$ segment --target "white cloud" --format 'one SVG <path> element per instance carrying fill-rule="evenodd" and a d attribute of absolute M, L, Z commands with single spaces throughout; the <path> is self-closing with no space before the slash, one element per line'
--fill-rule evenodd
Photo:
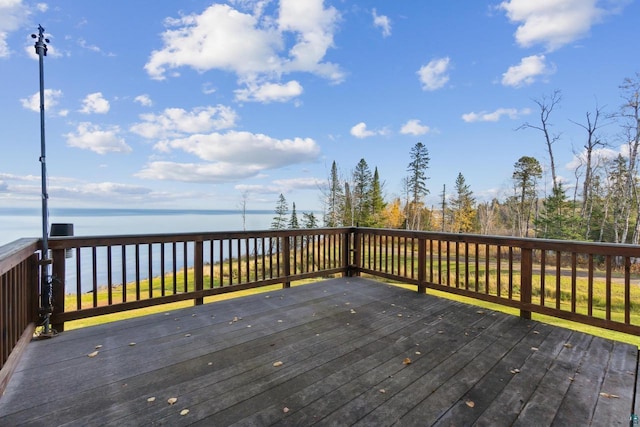
<path fill-rule="evenodd" d="M 406 122 L 401 128 L 400 133 L 403 134 L 408 134 L 416 136 L 422 135 L 427 133 L 431 130 L 428 126 L 420 124 L 420 120 L 415 119 L 411 119 Z"/>
<path fill-rule="evenodd" d="M 592 166 L 596 167 L 602 165 L 604 162 L 613 160 L 620 154 L 628 158 L 628 145 L 624 145 L 619 147 L 618 151 L 605 147 L 596 149 L 592 151 L 591 158 Z M 577 169 L 578 167 L 586 165 L 587 161 L 587 154 L 585 149 L 583 151 L 574 155 L 570 162 L 566 164 L 565 169 L 573 171 Z"/>
<path fill-rule="evenodd" d="M 238 180 L 255 176 L 262 170 L 258 165 L 238 165 L 231 163 L 224 162 L 208 163 L 183 163 L 164 161 L 156 161 L 148 164 L 139 172 L 135 176 L 143 179 L 206 183 L 219 183 L 232 182 Z"/>
<path fill-rule="evenodd" d="M 426 91 L 432 91 L 443 87 L 449 80 L 448 72 L 450 67 L 450 57 L 445 57 L 443 58 L 435 59 L 420 68 L 417 73 L 422 84 L 422 89 Z"/>
<path fill-rule="evenodd" d="M 537 77 L 552 74 L 555 72 L 555 67 L 546 65 L 546 59 L 544 55 L 533 55 L 528 57 L 522 58 L 520 64 L 509 67 L 502 77 L 502 84 L 506 86 L 519 87 L 531 84 L 535 82 Z"/>
<path fill-rule="evenodd" d="M 277 168 L 293 164 L 308 162 L 316 159 L 320 151 L 318 146 L 314 140 L 310 138 L 276 139 L 263 134 L 256 134 L 248 132 L 229 131 L 225 133 L 198 134 L 159 143 L 155 147 L 161 151 L 168 151 L 176 149 L 192 154 L 203 160 L 223 163 L 230 163 L 239 167 L 250 165 L 255 166 L 258 170 Z"/>
<path fill-rule="evenodd" d="M 252 2 L 234 2 L 246 6 L 253 6 L 253 14 L 242 12 L 228 5 L 213 4 L 201 13 L 182 16 L 178 18 L 168 18 L 165 22 L 168 29 L 162 34 L 163 48 L 152 52 L 145 67 L 151 78 L 164 80 L 168 71 L 188 66 L 200 72 L 216 69 L 234 72 L 242 82 L 279 78 L 283 74 L 294 72 L 307 72 L 322 76 L 334 82 L 343 80 L 343 74 L 337 65 L 323 61 L 328 49 L 333 46 L 333 34 L 340 16 L 334 7 L 325 8 L 322 0 L 281 0 L 275 16 L 261 16 L 265 8 Z"/>
<path fill-rule="evenodd" d="M 285 102 L 301 95 L 303 91 L 303 88 L 298 81 L 292 80 L 285 84 L 271 83 L 266 83 L 262 85 L 249 84 L 247 88 L 243 89 L 239 89 L 235 91 L 237 101 L 243 101 L 247 102 L 252 101 L 265 103 L 276 102 Z"/>
<path fill-rule="evenodd" d="M 153 104 L 152 100 L 151 99 L 148 94 L 143 94 L 135 97 L 134 100 L 136 102 L 143 106 L 152 106 Z"/>
<path fill-rule="evenodd" d="M 7 42 L 7 39 L 10 33 L 19 29 L 24 24 L 25 24 L 29 15 L 29 11 L 27 5 L 23 4 L 21 0 L 1 0 L 0 5 L 0 58 L 6 57 L 10 56 L 11 52 Z"/>
<path fill-rule="evenodd" d="M 384 135 L 386 132 L 386 130 L 371 130 L 367 129 L 366 123 L 360 122 L 352 127 L 350 131 L 351 135 L 357 138 L 362 139 L 373 136 L 378 135 Z"/>
<path fill-rule="evenodd" d="M 499 108 L 492 112 L 488 112 L 484 111 L 480 112 L 473 112 L 467 113 L 462 115 L 462 119 L 466 122 L 470 123 L 475 122 L 496 122 L 505 116 L 513 120 L 525 115 L 531 114 L 531 110 L 529 108 L 525 108 L 520 110 L 513 108 Z"/>
<path fill-rule="evenodd" d="M 47 11 L 49 7 L 48 8 L 48 4 L 44 3 L 37 3 L 36 8 L 39 10 L 37 11 L 43 12 L 43 13 Z"/>
<path fill-rule="evenodd" d="M 120 137 L 120 128 L 115 126 L 103 129 L 96 125 L 86 122 L 79 124 L 75 133 L 69 133 L 64 135 L 67 139 L 67 145 L 78 148 L 90 150 L 99 154 L 105 154 L 111 152 L 116 152 L 127 153 L 132 151 L 131 147 L 125 143 L 124 138 Z"/>
<path fill-rule="evenodd" d="M 372 12 L 374 26 L 381 28 L 383 37 L 387 37 L 391 35 L 391 21 L 387 16 L 383 15 L 377 15 L 375 7 Z"/>
<path fill-rule="evenodd" d="M 44 97 L 45 111 L 52 109 L 59 103 L 58 100 L 63 96 L 63 92 L 61 90 L 49 89 L 44 89 Z M 27 109 L 31 110 L 35 112 L 40 112 L 40 92 L 36 92 L 36 93 L 27 98 L 20 99 L 22 106 Z"/>
<path fill-rule="evenodd" d="M 515 34 L 516 42 L 523 47 L 528 47 L 538 44 L 545 45 L 548 50 L 552 51 L 587 35 L 591 27 L 600 20 L 606 11 L 597 7 L 598 0 L 548 0 L 542 1 L 520 0 L 510 0 L 501 2 L 498 8 L 504 10 L 510 21 L 519 24 Z"/>
<path fill-rule="evenodd" d="M 82 102 L 82 107 L 79 111 L 82 113 L 87 114 L 95 113 L 100 114 L 105 114 L 110 110 L 110 106 L 109 101 L 104 98 L 102 92 L 98 92 L 87 95 Z"/>
<path fill-rule="evenodd" d="M 130 129 L 132 132 L 149 139 L 183 136 L 187 134 L 207 132 L 213 130 L 219 130 L 231 128 L 235 126 L 237 118 L 237 114 L 232 108 L 221 105 L 213 107 L 197 107 L 189 111 L 179 108 L 168 108 L 159 114 L 143 114 L 139 116 L 142 122 L 132 125 Z"/>

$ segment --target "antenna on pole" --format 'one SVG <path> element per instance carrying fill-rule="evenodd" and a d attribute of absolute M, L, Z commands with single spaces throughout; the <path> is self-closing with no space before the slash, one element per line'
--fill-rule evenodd
<path fill-rule="evenodd" d="M 50 316 L 52 312 L 52 286 L 50 268 L 52 261 L 49 256 L 48 237 L 48 202 L 47 183 L 46 160 L 45 129 L 44 77 L 43 59 L 47 52 L 47 44 L 49 40 L 43 36 L 45 30 L 40 24 L 38 27 L 38 35 L 32 33 L 31 37 L 35 39 L 35 50 L 39 57 L 40 99 L 40 117 L 41 139 L 41 155 L 39 159 L 41 166 L 42 198 L 42 235 L 41 274 L 40 278 L 41 288 L 41 312 L 44 317 L 44 336 L 50 336 Z"/>

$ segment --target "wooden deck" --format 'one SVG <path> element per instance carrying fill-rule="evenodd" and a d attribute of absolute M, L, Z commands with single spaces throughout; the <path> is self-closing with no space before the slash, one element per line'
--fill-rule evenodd
<path fill-rule="evenodd" d="M 438 298 L 360 278 L 343 278 L 68 332 L 49 340 L 31 342 L 0 403 L 0 425 L 105 425 L 124 426 L 153 425 L 254 426 L 277 425 L 405 425 L 409 426 L 446 425 L 608 426 L 628 425 L 634 397 L 638 351 L 636 347 Z M 99 347 L 96 357 L 87 357 Z"/>

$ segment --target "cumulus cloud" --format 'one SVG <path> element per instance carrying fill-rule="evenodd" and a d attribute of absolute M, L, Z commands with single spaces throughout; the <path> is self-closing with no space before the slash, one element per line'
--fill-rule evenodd
<path fill-rule="evenodd" d="M 519 24 L 514 37 L 521 47 L 530 47 L 542 43 L 550 52 L 587 35 L 594 24 L 598 23 L 607 12 L 597 6 L 598 0 L 561 0 L 534 2 L 530 0 L 510 0 L 501 2 L 498 8 L 504 11 L 511 22 Z"/>
<path fill-rule="evenodd" d="M 109 127 L 104 129 L 99 126 L 87 122 L 83 122 L 78 125 L 75 133 L 69 133 L 65 135 L 68 146 L 89 150 L 102 155 L 111 152 L 127 153 L 132 151 L 131 148 L 120 135 L 120 128 L 117 126 Z"/>
<path fill-rule="evenodd" d="M 149 139 L 183 136 L 187 134 L 207 132 L 213 130 L 219 130 L 231 128 L 235 126 L 237 118 L 237 114 L 232 108 L 218 104 L 217 106 L 197 107 L 189 111 L 179 108 L 168 108 L 159 114 L 143 114 L 139 116 L 142 121 L 131 126 L 130 130 L 139 135 Z"/>
<path fill-rule="evenodd" d="M 420 68 L 417 73 L 422 84 L 422 89 L 426 91 L 432 91 L 443 87 L 449 80 L 449 75 L 447 74 L 450 68 L 450 57 L 445 57 L 443 58 L 435 59 Z"/>
<path fill-rule="evenodd" d="M 154 161 L 145 166 L 137 175 L 142 178 L 191 182 L 231 182 L 241 179 L 258 176 L 266 170 L 279 168 L 300 163 L 315 161 L 320 153 L 319 147 L 312 138 L 275 139 L 266 135 L 247 132 L 230 131 L 225 133 L 198 134 L 157 143 L 155 147 L 158 151 L 165 153 L 177 150 L 196 156 L 200 161 L 194 162 Z"/>
<path fill-rule="evenodd" d="M 235 91 L 237 101 L 270 103 L 271 102 L 286 102 L 301 95 L 303 91 L 303 88 L 298 81 L 292 80 L 285 84 L 271 83 L 267 83 L 260 85 L 250 84 L 246 89 L 239 89 Z"/>
<path fill-rule="evenodd" d="M 167 71 L 187 66 L 201 72 L 213 69 L 220 69 L 234 72 L 242 79 L 258 76 L 273 76 L 283 73 L 301 71 L 317 74 L 334 81 L 340 81 L 343 76 L 337 65 L 322 61 L 326 53 L 333 44 L 333 35 L 339 15 L 334 7 L 325 8 L 322 0 L 312 0 L 304 2 L 297 0 L 281 0 L 276 16 L 259 16 L 263 11 L 262 7 L 255 9 L 253 13 L 244 13 L 228 5 L 213 4 L 201 13 L 166 19 L 165 23 L 168 28 L 163 34 L 163 48 L 152 52 L 145 69 L 153 79 L 164 79 Z"/>
<path fill-rule="evenodd" d="M 503 74 L 501 83 L 505 86 L 520 87 L 534 83 L 539 76 L 544 76 L 552 74 L 555 72 L 555 67 L 546 64 L 546 59 L 544 55 L 533 55 L 528 57 L 522 58 L 520 64 L 509 67 L 507 71 Z"/>
<path fill-rule="evenodd" d="M 383 135 L 387 133 L 385 129 L 379 130 L 371 130 L 367 129 L 366 123 L 360 122 L 352 127 L 350 131 L 351 135 L 357 138 L 362 139 L 373 136 L 378 135 Z"/>
<path fill-rule="evenodd" d="M 152 100 L 151 99 L 148 94 L 143 94 L 135 97 L 134 100 L 136 102 L 143 106 L 152 106 L 153 104 Z"/>
<path fill-rule="evenodd" d="M 415 119 L 411 119 L 406 122 L 401 128 L 400 133 L 403 134 L 407 134 L 417 136 L 422 135 L 428 133 L 431 129 L 427 126 L 421 124 L 420 120 Z"/>
<path fill-rule="evenodd" d="M 591 157 L 592 166 L 597 167 L 608 161 L 614 160 L 618 155 L 622 154 L 623 156 L 628 158 L 628 145 L 622 145 L 618 151 L 605 147 L 592 150 Z M 570 162 L 566 164 L 565 169 L 574 171 L 581 166 L 587 165 L 587 155 L 586 150 L 584 150 L 574 155 Z"/>
<path fill-rule="evenodd" d="M 462 115 L 462 119 L 467 123 L 478 122 L 495 122 L 499 121 L 503 117 L 507 117 L 512 120 L 520 118 L 521 116 L 530 114 L 531 112 L 530 108 L 525 108 L 520 110 L 513 108 L 499 108 L 492 112 L 488 112 L 484 111 L 480 112 L 473 112 L 467 113 Z"/>
<path fill-rule="evenodd" d="M 110 106 L 109 101 L 104 98 L 102 92 L 95 92 L 97 93 L 92 93 L 86 96 L 82 103 L 82 107 L 79 111 L 82 113 L 87 114 L 95 113 L 100 114 L 106 114 L 110 110 Z"/>
<path fill-rule="evenodd" d="M 49 89 L 44 89 L 44 98 L 45 110 L 49 110 L 53 108 L 59 104 L 58 100 L 63 96 L 63 92 L 61 90 Z M 40 112 L 40 92 L 37 92 L 27 98 L 20 99 L 22 106 L 27 109 L 31 110 L 35 112 Z"/>
<path fill-rule="evenodd" d="M 383 15 L 378 15 L 375 7 L 372 12 L 373 19 L 373 23 L 375 27 L 379 27 L 382 31 L 383 37 L 387 37 L 391 35 L 391 21 L 387 16 Z"/>
<path fill-rule="evenodd" d="M 7 39 L 10 33 L 19 29 L 26 21 L 29 15 L 29 11 L 27 5 L 23 4 L 21 0 L 4 0 L 0 2 L 0 24 L 0 58 L 9 57 L 11 52 L 7 42 Z"/>

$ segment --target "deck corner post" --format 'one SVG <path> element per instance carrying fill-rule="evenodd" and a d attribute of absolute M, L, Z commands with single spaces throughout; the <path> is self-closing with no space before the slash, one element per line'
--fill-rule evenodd
<path fill-rule="evenodd" d="M 523 247 L 521 255 L 521 280 L 520 289 L 521 301 L 520 317 L 526 319 L 531 319 L 531 311 L 524 309 L 523 307 L 531 304 L 532 297 L 533 253 L 532 249 Z"/>
<path fill-rule="evenodd" d="M 418 283 L 419 281 L 417 292 L 423 294 L 427 293 L 426 292 L 426 239 L 423 237 L 419 237 L 418 242 Z"/>
<path fill-rule="evenodd" d="M 283 260 L 284 264 L 283 266 L 285 279 L 283 283 L 283 288 L 290 288 L 291 284 L 290 275 L 291 277 L 291 236 L 287 235 L 283 237 L 283 252 L 284 258 Z"/>
<path fill-rule="evenodd" d="M 353 233 L 353 230 L 347 230 L 342 235 L 341 260 L 341 267 L 343 271 L 342 277 L 350 277 L 351 275 L 350 267 L 351 247 L 351 241 Z"/>
<path fill-rule="evenodd" d="M 353 230 L 353 242 L 351 264 L 350 262 L 349 269 L 350 271 L 349 276 L 360 276 L 361 260 L 361 250 L 362 234 L 359 228 L 355 227 Z"/>
<path fill-rule="evenodd" d="M 204 290 L 204 280 L 203 275 L 204 275 L 203 252 L 203 241 L 198 240 L 194 242 L 194 291 L 198 292 Z M 204 302 L 204 298 L 201 296 L 194 299 L 194 305 L 202 305 Z"/>
<path fill-rule="evenodd" d="M 66 266 L 66 249 L 54 249 L 52 252 L 53 265 L 52 272 L 52 308 L 55 319 L 55 314 L 61 314 L 65 312 L 65 288 Z M 57 322 L 52 324 L 52 328 L 59 333 L 64 331 L 64 322 Z"/>

